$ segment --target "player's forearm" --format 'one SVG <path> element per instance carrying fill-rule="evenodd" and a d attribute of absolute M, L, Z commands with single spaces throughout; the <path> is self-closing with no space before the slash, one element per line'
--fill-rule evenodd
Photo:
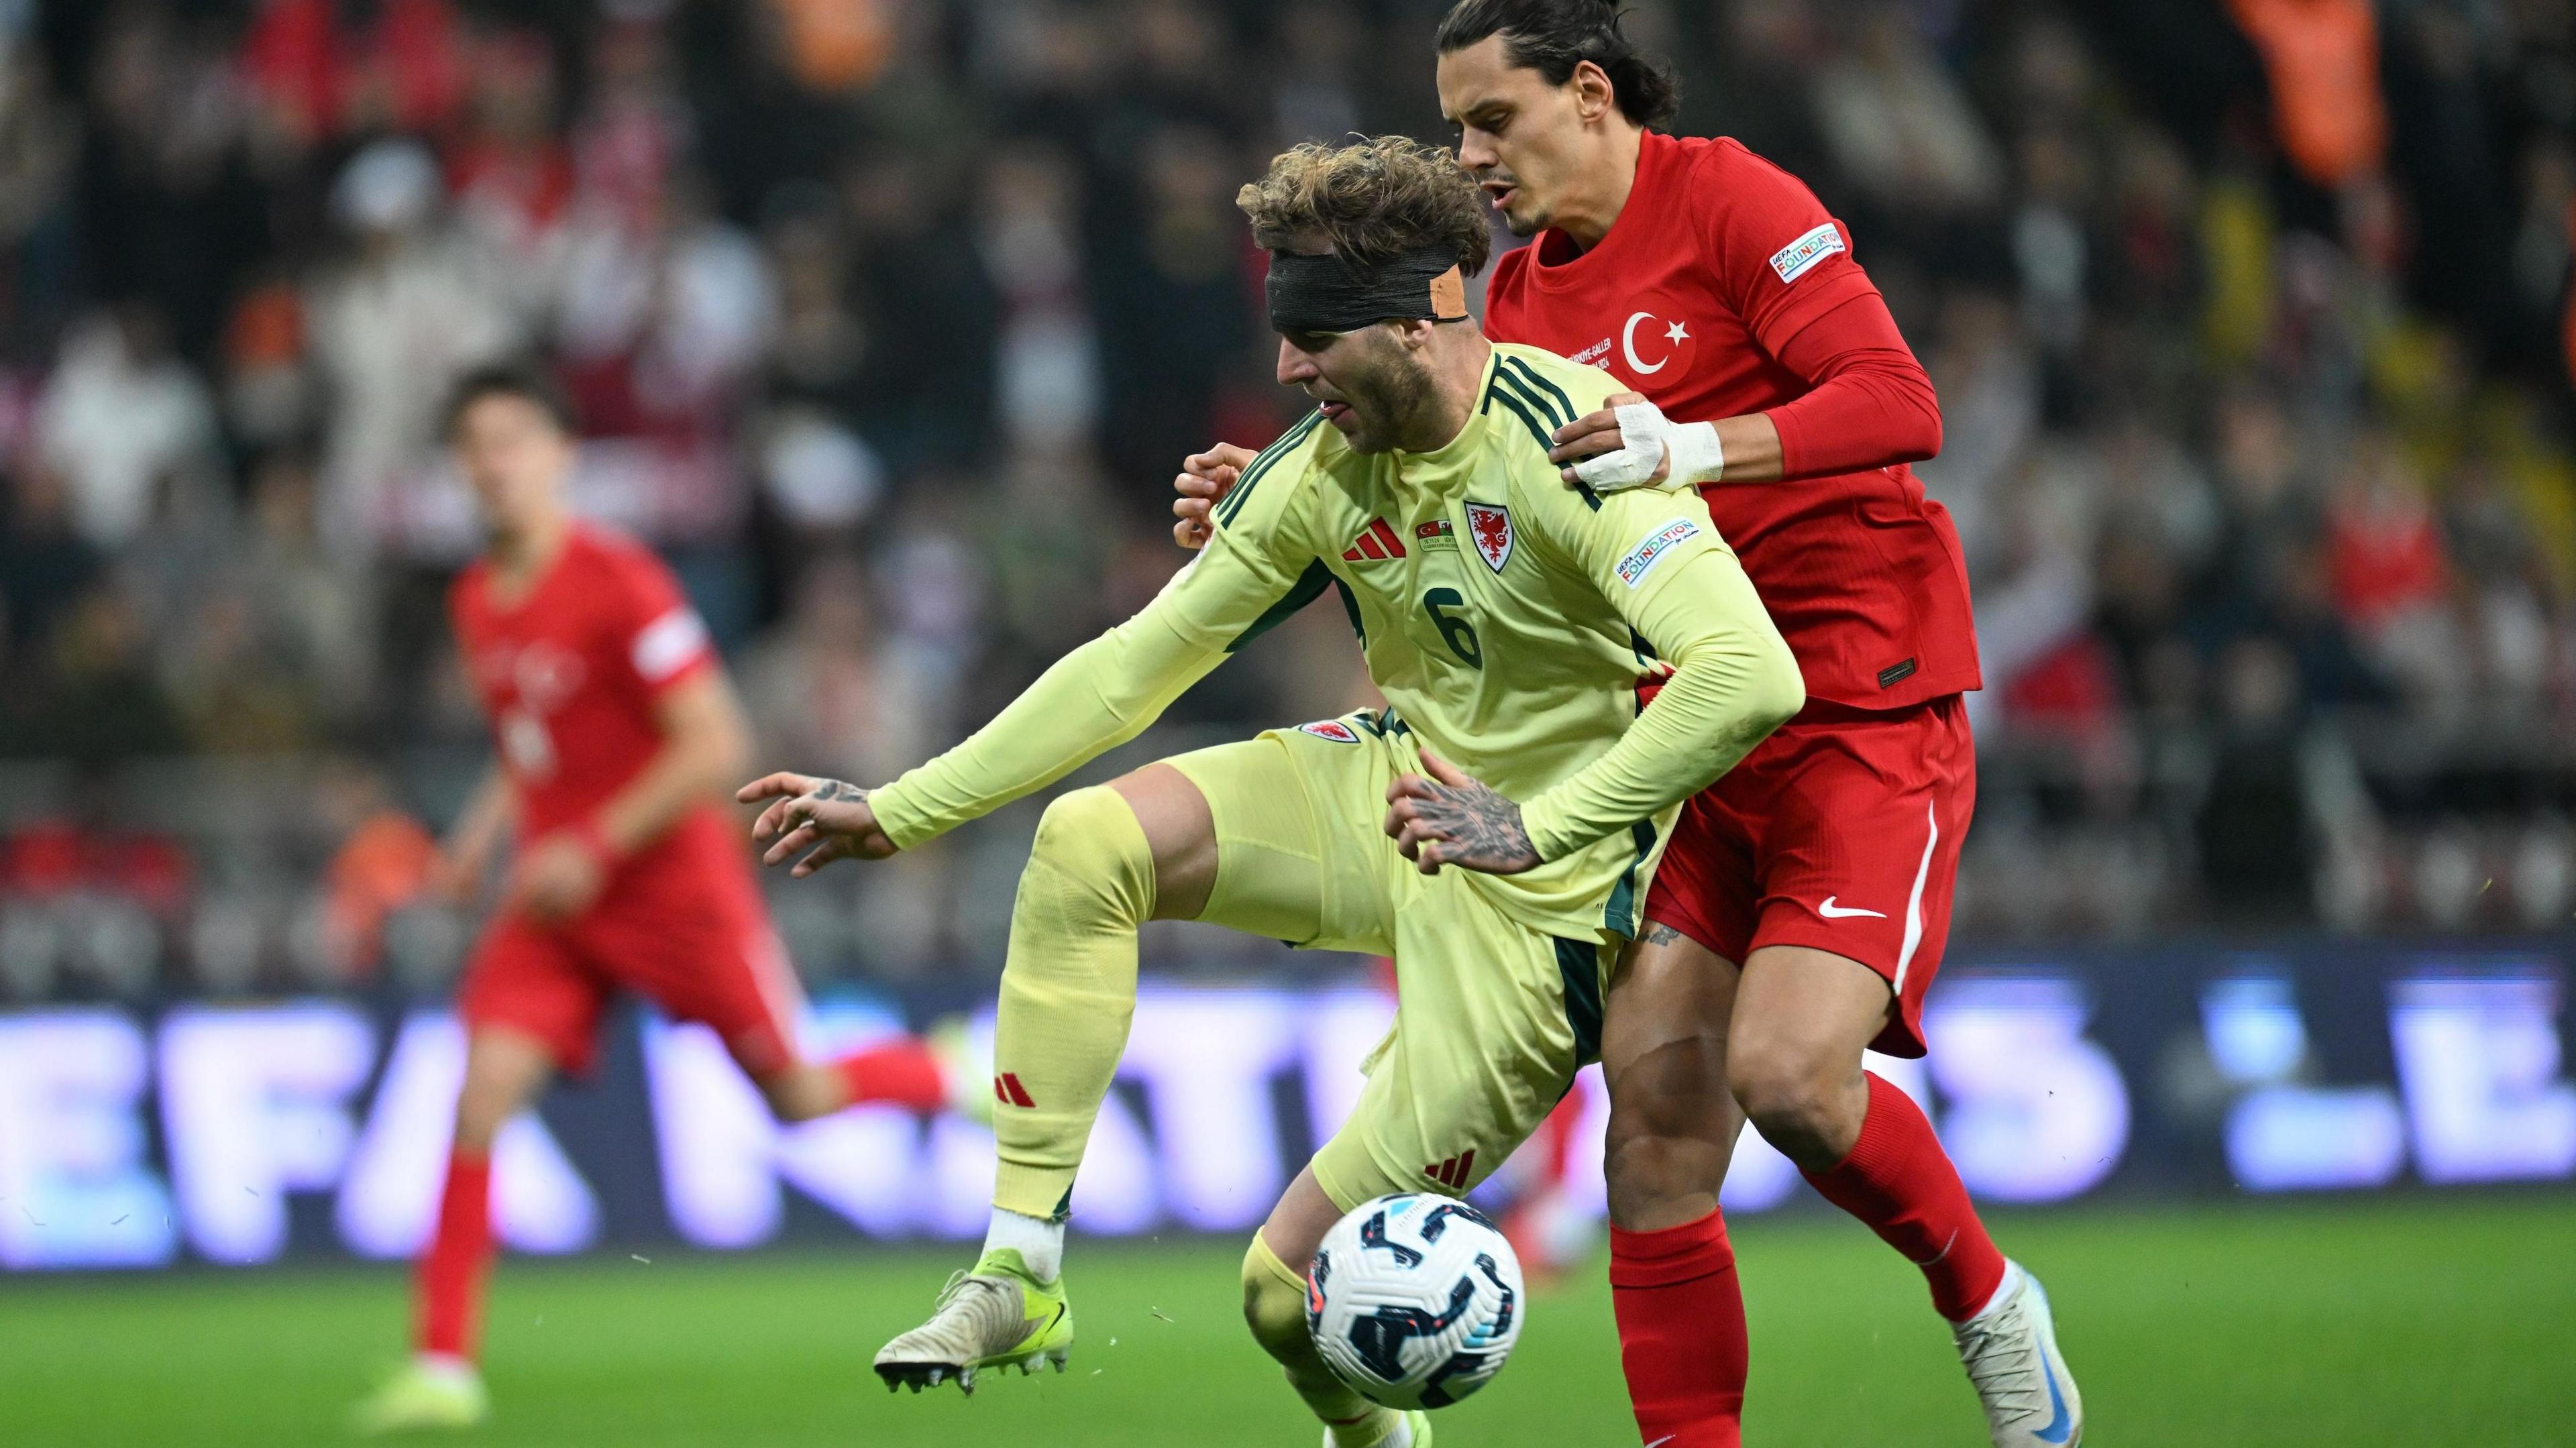
<path fill-rule="evenodd" d="M 442 847 L 449 860 L 466 863 L 483 861 L 496 848 L 516 817 L 516 798 L 505 770 L 496 765 L 487 772 L 448 832 Z"/>
<path fill-rule="evenodd" d="M 1780 436 L 1769 415 L 1757 413 L 1716 421 L 1714 425 L 1724 462 L 1723 483 L 1755 483 L 1779 480 L 1783 475 Z"/>
<path fill-rule="evenodd" d="M 1807 395 L 1768 412 L 1778 456 L 1773 477 L 1791 479 L 1828 476 L 1924 460 L 1938 454 L 1942 438 L 1938 399 L 1927 375 L 1901 337 L 1883 302 L 1875 294 L 1856 297 L 1815 320 L 1783 345 L 1779 360 L 1812 385 Z M 1737 469 L 1731 446 L 1726 481 L 1755 481 Z"/>
<path fill-rule="evenodd" d="M 1816 391 L 1769 414 L 1778 436 L 1778 476 L 1789 478 L 1823 477 L 1920 461 L 1936 455 L 1942 441 L 1937 402 L 1926 380 L 1907 365 L 1911 359 L 1876 358 L 1850 368 Z M 1728 481 L 1740 480 L 1731 466 Z"/>
<path fill-rule="evenodd" d="M 625 789 L 614 795 L 593 818 L 601 840 L 613 854 L 624 856 L 655 841 L 693 807 L 721 795 L 746 770 L 747 752 L 738 741 L 731 744 L 694 741 L 668 744 Z"/>
<path fill-rule="evenodd" d="M 1651 816 L 1719 778 L 1806 702 L 1798 664 L 1732 561 L 1713 556 L 1696 560 L 1685 577 L 1664 591 L 1650 617 L 1640 620 L 1671 640 L 1673 674 L 1627 732 L 1601 758 L 1524 805 L 1523 825 L 1541 858 L 1554 860 Z"/>
<path fill-rule="evenodd" d="M 911 847 L 1050 784 L 1087 761 L 1141 733 L 1174 700 L 1222 659 L 1223 654 L 1189 642 L 1150 611 L 1070 652 L 969 739 L 870 795 L 876 820 L 899 848 Z"/>
<path fill-rule="evenodd" d="M 1784 649 L 1776 656 L 1749 651 L 1704 651 L 1680 666 L 1619 743 L 1590 766 L 1524 806 L 1523 825 L 1542 859 L 1558 859 L 1698 792 L 1726 772 L 1804 704 L 1803 685 Z"/>
<path fill-rule="evenodd" d="M 601 840 L 613 854 L 624 856 L 660 838 L 687 812 L 710 799 L 724 797 L 746 770 L 749 756 L 748 729 L 728 694 L 698 717 L 667 735 L 665 744 L 643 771 L 599 809 L 593 821 Z"/>

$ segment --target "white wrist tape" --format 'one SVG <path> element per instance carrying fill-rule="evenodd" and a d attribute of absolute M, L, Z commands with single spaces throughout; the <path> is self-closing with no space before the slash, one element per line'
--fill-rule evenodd
<path fill-rule="evenodd" d="M 1725 459 L 1712 423 L 1673 424 L 1652 403 L 1643 401 L 1619 405 L 1612 410 L 1620 429 L 1622 446 L 1617 450 L 1576 461 L 1572 467 L 1578 478 L 1598 491 L 1618 491 L 1644 486 L 1672 489 L 1715 480 L 1722 474 Z M 1669 456 L 1672 464 L 1666 476 L 1659 480 L 1654 476 Z"/>
<path fill-rule="evenodd" d="M 1668 483 L 1692 486 L 1719 481 L 1724 473 L 1725 460 L 1721 443 L 1713 423 L 1706 421 L 1673 425 L 1667 439 L 1672 461 Z"/>

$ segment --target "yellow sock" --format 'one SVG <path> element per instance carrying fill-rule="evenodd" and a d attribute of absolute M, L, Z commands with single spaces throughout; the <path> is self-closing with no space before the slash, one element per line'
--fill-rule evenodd
<path fill-rule="evenodd" d="M 1360 1396 L 1335 1376 L 1314 1348 L 1305 1317 L 1306 1282 L 1302 1274 L 1288 1267 L 1257 1232 L 1242 1265 L 1246 1318 L 1257 1341 L 1282 1365 L 1289 1383 L 1315 1415 L 1326 1424 L 1335 1448 L 1374 1448 L 1398 1428 L 1401 1416 Z"/>
<path fill-rule="evenodd" d="M 1155 886 L 1150 846 L 1129 804 L 1112 789 L 1094 786 L 1060 796 L 1045 812 L 1018 887 L 1000 993 L 995 1046 L 997 1171 L 995 1206 L 1042 1219 L 1061 1216 L 1101 1103 L 1110 1087 L 1131 1025 L 1136 991 L 1138 927 L 1153 913 Z"/>

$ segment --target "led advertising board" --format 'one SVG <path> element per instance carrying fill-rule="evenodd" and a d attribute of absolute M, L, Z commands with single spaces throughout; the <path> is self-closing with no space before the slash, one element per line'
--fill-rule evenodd
<path fill-rule="evenodd" d="M 1959 962 L 1936 987 L 1927 1012 L 1930 1058 L 1871 1064 L 1926 1105 L 1971 1191 L 1990 1202 L 2044 1205 L 2100 1194 L 2261 1193 L 2576 1181 L 2576 1086 L 2567 1079 L 2565 958 L 2550 948 L 2423 953 L 2377 945 L 2309 944 L 2268 952 L 2098 950 Z M 185 1260 L 250 1265 L 296 1256 L 409 1257 L 429 1232 L 464 1052 L 460 1028 L 442 1005 L 317 998 L 239 1005 L 71 1005 L 0 1014 L 0 1269 L 153 1268 Z M 617 1018 L 598 1078 L 563 1089 L 506 1129 L 495 1150 L 495 1219 L 502 1241 L 521 1252 L 563 1253 L 660 1241 L 737 1250 L 787 1238 L 966 1238 L 982 1231 L 993 1162 L 990 1133 L 965 1117 L 869 1108 L 781 1130 L 709 1033 L 637 1012 Z M 1076 1195 L 1078 1228 L 1094 1234 L 1248 1230 L 1358 1095 L 1360 1065 L 1392 1020 L 1392 1001 L 1366 982 L 1286 986 L 1165 982 L 1144 988 L 1118 1087 L 1101 1116 Z M 901 1001 L 826 997 L 804 1022 L 816 1053 L 847 1049 L 903 1027 Z M 1725 1187 L 1730 1212 L 1762 1213 L 1805 1195 L 1788 1162 L 1748 1132 Z M 1594 1069 L 1578 1080 L 1577 1199 L 1597 1211 L 1605 1099 Z"/>

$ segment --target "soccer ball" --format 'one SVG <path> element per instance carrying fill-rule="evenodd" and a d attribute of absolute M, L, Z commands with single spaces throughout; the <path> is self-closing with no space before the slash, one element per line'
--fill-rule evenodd
<path fill-rule="evenodd" d="M 1361 1205 L 1329 1230 L 1309 1267 L 1307 1303 L 1308 1328 L 1321 1356 L 1343 1382 L 1376 1403 L 1398 1409 L 1445 1407 L 1472 1394 L 1499 1372 L 1520 1334 L 1526 1300 L 1519 1262 L 1494 1222 L 1466 1203 L 1434 1195 L 1405 1194 L 1381 1197 Z"/>

